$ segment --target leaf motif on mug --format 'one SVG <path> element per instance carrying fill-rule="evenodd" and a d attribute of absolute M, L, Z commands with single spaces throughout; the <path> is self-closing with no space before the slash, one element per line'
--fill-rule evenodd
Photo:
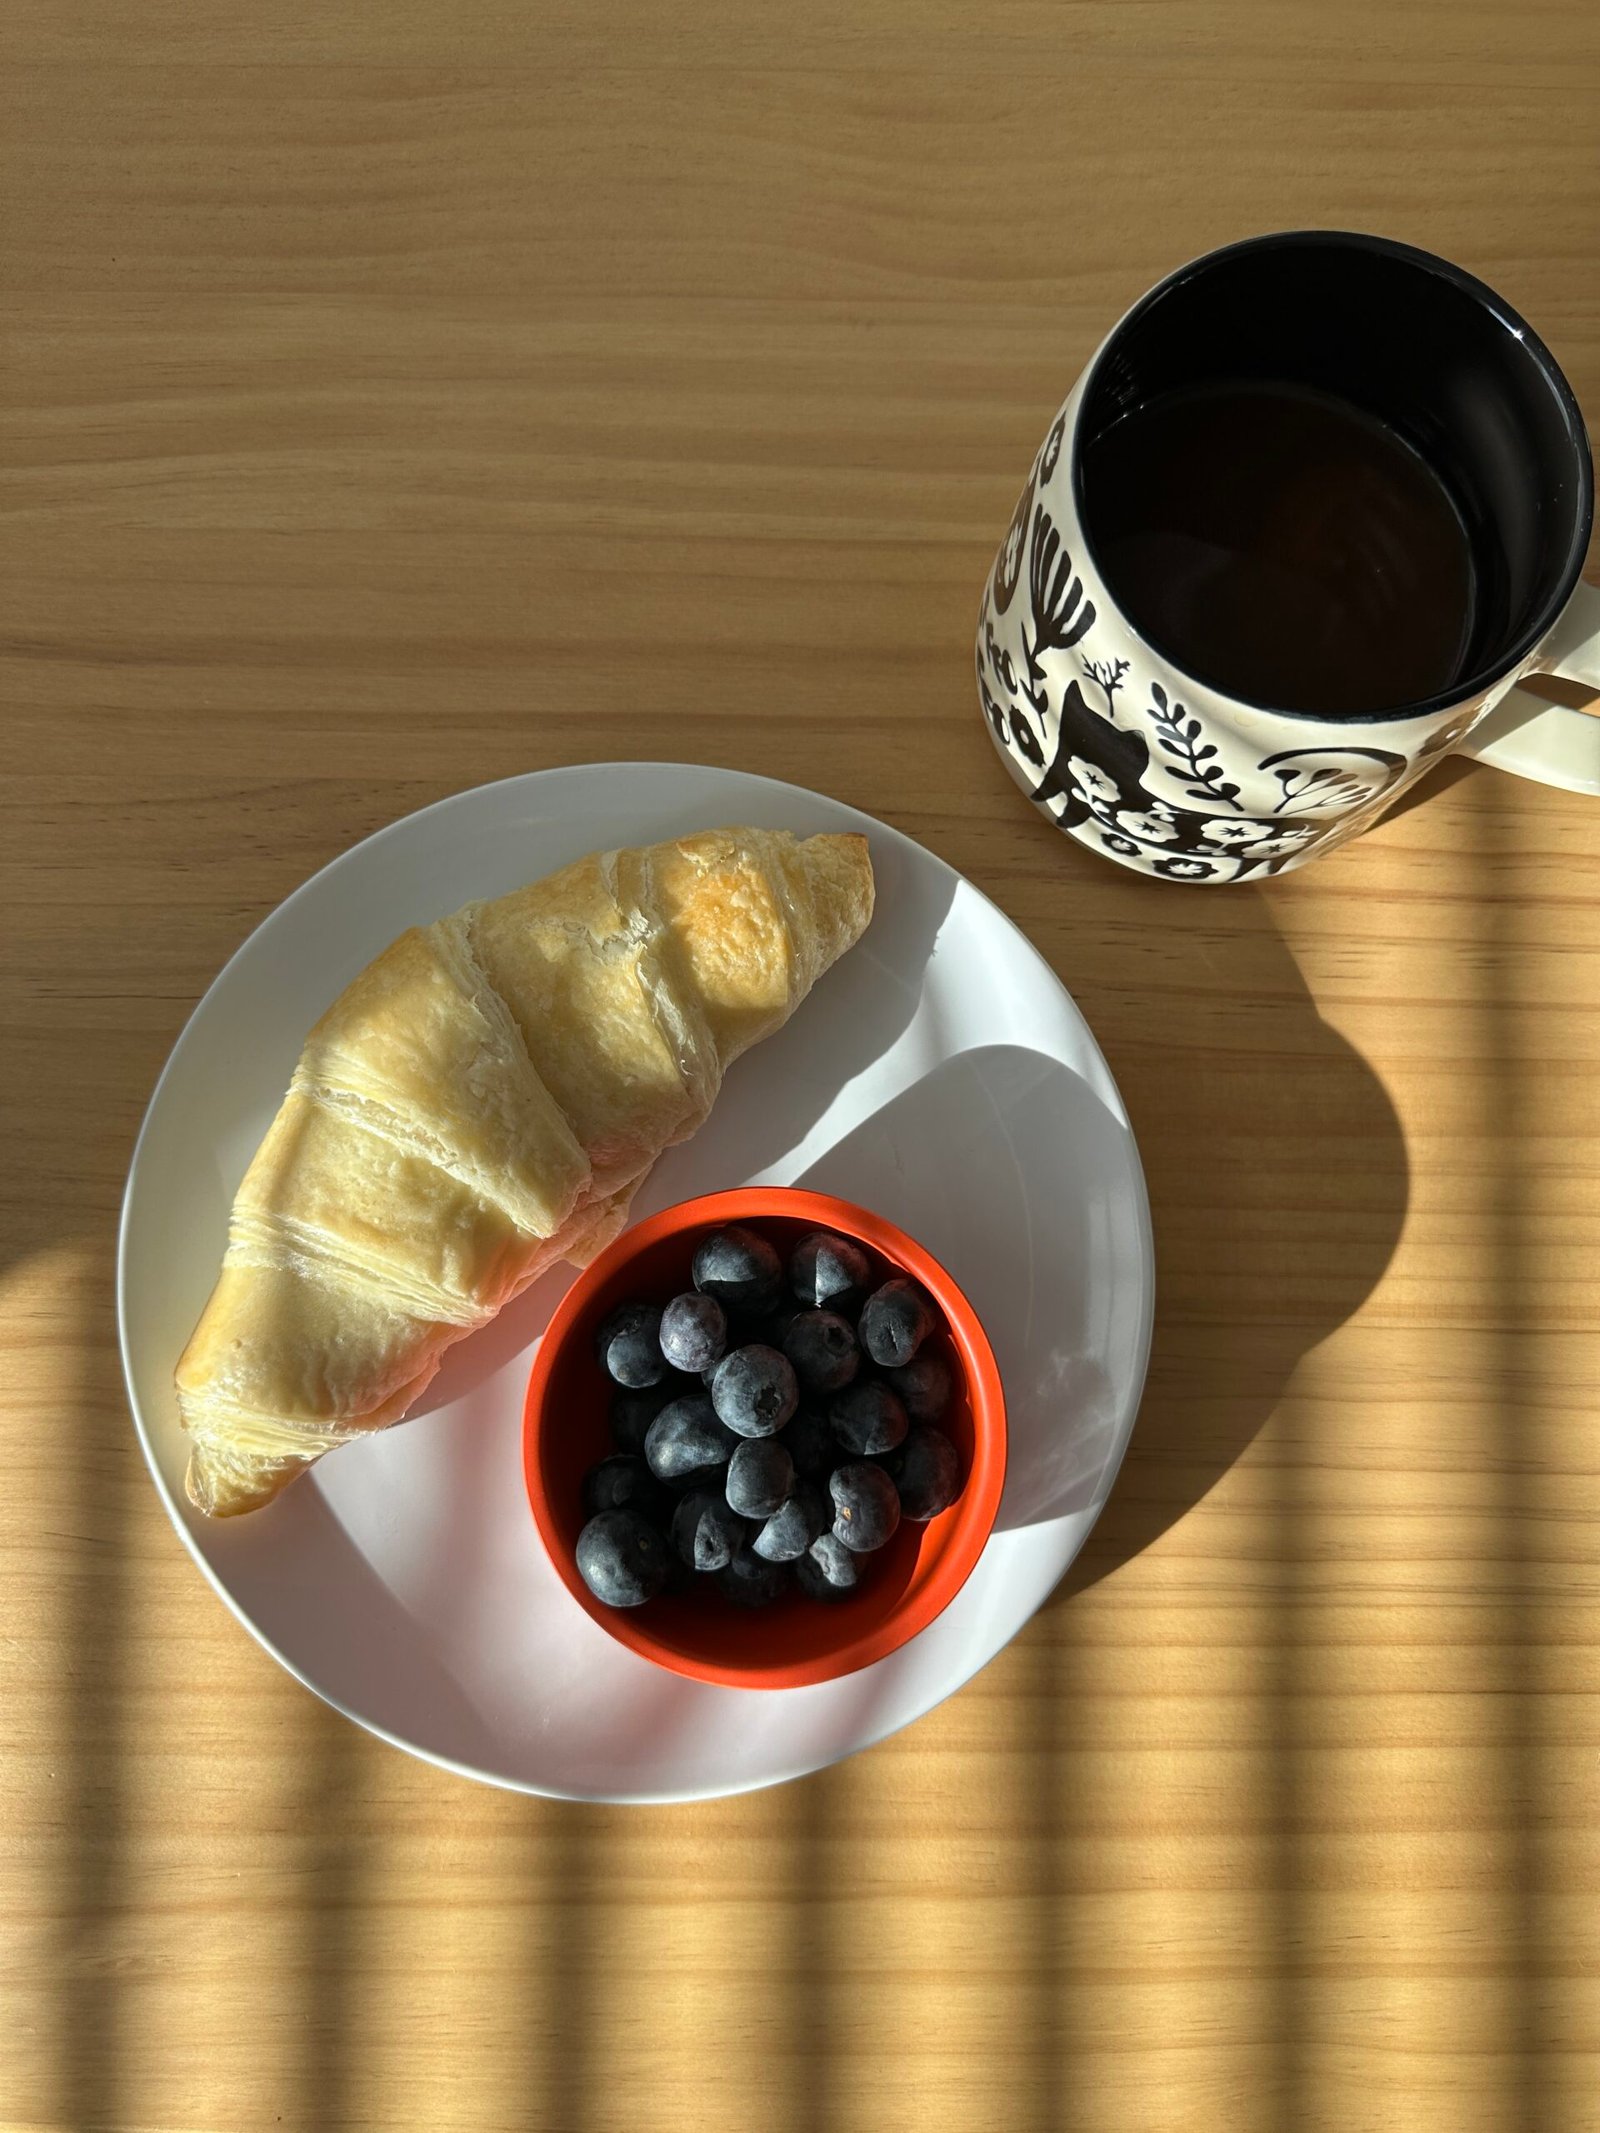
<path fill-rule="evenodd" d="M 1158 746 L 1178 763 L 1191 781 L 1184 787 L 1185 797 L 1211 805 L 1238 806 L 1239 787 L 1224 778 L 1217 745 L 1203 741 L 1203 722 L 1189 714 L 1183 703 L 1170 700 L 1161 684 L 1152 682 L 1149 715 L 1158 728 Z"/>
<path fill-rule="evenodd" d="M 1103 662 L 1086 658 L 1082 660 L 1082 671 L 1099 689 L 1104 697 L 1106 716 L 1115 723 L 1116 717 L 1115 698 L 1129 670 L 1129 663 L 1124 659 Z"/>
<path fill-rule="evenodd" d="M 1259 770 L 1272 773 L 1283 794 L 1274 810 L 1275 814 L 1375 799 L 1393 785 L 1406 767 L 1406 757 L 1389 750 L 1328 747 L 1281 751 L 1258 762 Z"/>
<path fill-rule="evenodd" d="M 1082 580 L 1074 574 L 1071 558 L 1062 545 L 1058 529 L 1042 505 L 1035 508 L 1030 553 L 1030 592 L 1034 629 L 1033 651 L 1028 663 L 1034 671 L 1037 655 L 1045 651 L 1069 649 L 1081 640 L 1095 621 L 1093 601 L 1085 601 Z"/>

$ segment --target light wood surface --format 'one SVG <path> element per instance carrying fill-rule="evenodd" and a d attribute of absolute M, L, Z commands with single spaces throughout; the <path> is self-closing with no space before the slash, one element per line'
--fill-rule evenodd
<path fill-rule="evenodd" d="M 1600 29 L 1588 0 L 844 4 L 233 0 L 11 0 L 0 25 L 1 943 L 5 1213 L 0 1239 L 0 2125 L 16 2131 L 755 2128 L 761 2133 L 1567 2132 L 1600 2124 L 1600 1110 L 1600 806 L 1459 768 L 1368 838 L 1272 888 L 1212 893 L 1149 885 L 1090 859 L 1034 820 L 992 757 L 973 704 L 968 632 L 1027 457 L 1101 330 L 1159 272 L 1220 239 L 1295 222 L 1378 227 L 1459 257 L 1530 314 L 1600 416 Z M 956 864 L 1030 932 L 1085 1008 L 1131 1106 L 1155 1204 L 1162 1298 L 1148 1398 L 1116 1496 L 1070 1584 L 982 1677 L 920 1725 L 849 1765 L 770 1795 L 676 1811 L 583 1810 L 474 1790 L 369 1740 L 300 1691 L 224 1614 L 171 1534 L 137 1458 L 117 1364 L 110 1274 L 120 1181 L 159 1064 L 215 968 L 282 895 L 357 837 L 444 792 L 543 764 L 642 754 L 759 767 L 880 813 Z"/>

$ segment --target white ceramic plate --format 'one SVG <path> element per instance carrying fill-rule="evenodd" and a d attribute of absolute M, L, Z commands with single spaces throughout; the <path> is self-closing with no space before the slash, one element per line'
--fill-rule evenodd
<path fill-rule="evenodd" d="M 1103 1505 L 1134 1424 L 1152 1327 L 1153 1255 L 1142 1171 L 1120 1098 L 1087 1026 L 1052 972 L 1018 931 L 967 881 L 902 835 L 827 798 L 764 778 L 688 765 L 617 764 L 548 771 L 459 794 L 371 836 L 301 887 L 250 936 L 198 1006 L 161 1076 L 138 1142 L 125 1198 L 118 1276 L 122 1353 L 138 1433 L 167 1510 L 198 1563 L 239 1618 L 295 1677 L 374 1733 L 447 1768 L 505 1786 L 556 1796 L 641 1801 L 710 1797 L 762 1786 L 823 1767 L 906 1725 L 961 1685 L 1024 1625 L 1067 1569 Z M 780 1692 L 725 1689 L 675 1678 L 617 1645 L 575 1605 L 541 1551 L 523 1490 L 519 1424 L 532 1351 L 570 1272 L 559 1269 L 451 1356 L 408 1422 L 331 1455 L 263 1513 L 213 1524 L 187 1505 L 172 1369 L 214 1282 L 234 1188 L 275 1110 L 309 1026 L 348 981 L 403 928 L 525 883 L 595 848 L 642 844 L 723 822 L 869 835 L 879 889 L 872 928 L 782 1031 L 733 1067 L 708 1125 L 661 1161 L 638 1197 L 638 1213 L 742 1182 L 804 1183 L 874 1207 L 921 1239 L 962 1283 L 991 1335 L 1008 1393 L 1011 1464 L 997 1527 L 971 1579 L 947 1612 L 901 1652 L 840 1682 Z"/>

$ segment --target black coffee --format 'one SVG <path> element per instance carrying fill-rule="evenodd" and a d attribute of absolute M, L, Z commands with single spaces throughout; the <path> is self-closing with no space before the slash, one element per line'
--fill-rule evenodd
<path fill-rule="evenodd" d="M 1465 669 L 1473 625 L 1474 580 L 1467 534 L 1448 491 L 1419 456 L 1383 424 L 1336 398 L 1290 386 L 1213 384 L 1170 395 L 1122 417 L 1084 450 L 1084 517 L 1109 589 L 1135 627 L 1178 666 L 1217 688 L 1269 707 L 1339 716 L 1398 707 L 1444 691 Z"/>

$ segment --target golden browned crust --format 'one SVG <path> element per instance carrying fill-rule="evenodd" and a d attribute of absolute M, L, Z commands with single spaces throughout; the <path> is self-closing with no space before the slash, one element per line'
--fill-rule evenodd
<path fill-rule="evenodd" d="M 193 1443 L 188 1487 L 196 1504 L 215 1515 L 254 1509 L 337 1442 L 399 1419 L 433 1377 L 443 1352 L 561 1257 L 586 1264 L 624 1224 L 633 1193 L 659 1153 L 702 1123 L 732 1058 L 785 1021 L 822 972 L 857 939 L 872 915 L 872 873 L 865 840 L 723 828 L 655 847 L 594 855 L 520 891 L 403 935 L 355 979 L 312 1030 L 289 1091 L 236 1196 L 223 1272 L 176 1372 L 181 1413 Z"/>

